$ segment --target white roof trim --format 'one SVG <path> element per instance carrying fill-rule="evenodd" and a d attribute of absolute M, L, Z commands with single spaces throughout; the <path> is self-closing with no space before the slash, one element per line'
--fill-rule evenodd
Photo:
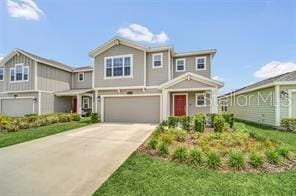
<path fill-rule="evenodd" d="M 210 50 L 206 50 L 196 51 L 188 52 L 180 53 L 176 53 L 172 56 L 177 57 L 183 57 L 187 56 L 202 55 L 209 54 L 213 54 L 212 57 L 214 56 L 217 51 L 216 49 L 212 49 Z"/>
<path fill-rule="evenodd" d="M 76 70 L 73 70 L 73 73 L 86 72 L 93 71 L 93 69 L 80 69 Z"/>
<path fill-rule="evenodd" d="M 160 86 L 160 89 L 164 89 L 172 86 L 185 80 L 192 79 L 206 84 L 219 87 L 223 87 L 224 85 L 224 83 L 211 79 L 208 78 L 200 75 L 195 74 L 188 72 L 176 78 L 165 83 Z"/>
<path fill-rule="evenodd" d="M 92 89 L 83 89 L 79 90 L 71 89 L 73 90 L 58 91 L 54 93 L 56 96 L 72 96 L 88 92 L 94 90 Z"/>

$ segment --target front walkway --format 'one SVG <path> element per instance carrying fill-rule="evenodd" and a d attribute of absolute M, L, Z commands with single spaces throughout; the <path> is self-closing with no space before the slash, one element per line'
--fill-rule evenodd
<path fill-rule="evenodd" d="M 31 196 L 36 195 L 50 195 L 54 196 L 61 195 L 91 195 L 129 156 L 151 133 L 154 127 L 153 125 L 145 124 L 98 124 L 78 129 L 16 145 L 0 149 L 0 195 L 12 196 L 19 195 Z"/>

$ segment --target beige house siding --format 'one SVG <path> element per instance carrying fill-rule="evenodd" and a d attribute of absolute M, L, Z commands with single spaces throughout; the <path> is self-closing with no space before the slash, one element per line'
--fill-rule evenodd
<path fill-rule="evenodd" d="M 228 110 L 229 112 L 233 112 L 235 117 L 236 118 L 253 122 L 263 124 L 271 125 L 275 126 L 275 117 L 274 96 L 275 88 L 273 87 L 269 87 L 271 88 L 267 88 L 238 95 L 234 97 L 228 98 L 227 97 Z M 264 102 L 263 99 L 264 99 L 268 100 Z M 262 97 L 258 96 L 260 94 Z"/>
<path fill-rule="evenodd" d="M 94 60 L 95 62 L 94 72 L 95 76 L 95 87 L 97 88 L 110 87 L 133 86 L 144 86 L 144 51 L 127 46 L 123 45 L 115 45 L 102 53 L 96 56 Z M 132 78 L 108 79 L 104 79 L 104 58 L 107 57 L 121 55 L 127 55 L 132 53 L 133 57 L 133 76 Z"/>
<path fill-rule="evenodd" d="M 71 88 L 72 78 L 71 73 L 60 69 L 54 68 L 54 67 L 39 63 L 38 64 L 37 72 L 38 78 L 38 90 L 50 91 L 54 91 L 67 90 Z"/>
<path fill-rule="evenodd" d="M 82 72 L 74 73 L 72 74 L 73 86 L 74 89 L 88 88 L 92 88 L 92 77 L 93 73 L 92 71 L 88 71 L 86 72 Z M 84 81 L 79 81 L 78 78 L 78 74 L 80 73 L 84 73 Z"/>
<path fill-rule="evenodd" d="M 54 99 L 54 111 L 57 112 L 69 112 L 73 109 L 72 106 L 72 101 L 73 97 L 69 96 L 70 97 L 66 96 L 62 97 L 55 96 Z"/>
<path fill-rule="evenodd" d="M 207 77 L 207 78 L 211 78 L 211 59 L 210 55 L 206 55 L 198 56 L 194 55 L 196 56 L 180 57 L 177 58 L 177 57 L 173 59 L 173 77 L 175 78 L 187 72 L 190 72 Z M 196 70 L 196 61 L 195 63 L 196 57 L 201 57 L 205 56 L 206 58 L 206 70 Z M 185 59 L 186 61 L 186 68 L 184 72 L 176 72 L 176 59 Z"/>
<path fill-rule="evenodd" d="M 147 53 L 147 57 L 146 55 L 147 61 L 146 59 L 147 65 L 147 73 L 146 71 L 147 79 L 147 86 L 153 86 L 160 85 L 168 81 L 169 80 L 168 69 L 168 50 L 164 51 L 151 53 Z M 153 54 L 160 54 L 158 53 L 162 53 L 163 59 L 163 63 L 162 67 L 158 68 L 153 68 Z"/>
<path fill-rule="evenodd" d="M 5 63 L 4 84 L 5 84 L 3 87 L 3 91 L 16 91 L 33 90 L 34 88 L 35 76 L 34 78 L 35 61 L 30 58 L 29 58 L 22 54 L 18 54 L 18 55 L 13 56 L 9 61 Z M 14 82 L 10 82 L 10 68 L 16 67 L 14 66 L 17 64 L 22 63 L 25 65 L 23 66 L 29 66 L 29 80 L 24 82 L 20 81 Z"/>
<path fill-rule="evenodd" d="M 54 99 L 55 97 L 53 93 L 40 93 L 40 97 L 41 101 L 40 106 L 41 104 L 41 111 L 40 109 L 41 114 L 47 114 L 54 113 Z"/>

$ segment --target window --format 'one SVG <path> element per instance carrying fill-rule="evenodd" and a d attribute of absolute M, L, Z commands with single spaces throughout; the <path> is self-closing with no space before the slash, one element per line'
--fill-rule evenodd
<path fill-rule="evenodd" d="M 10 68 L 10 80 L 11 82 L 18 81 L 28 81 L 29 77 L 29 67 L 27 66 L 22 65 L 24 64 L 16 64 L 14 68 Z"/>
<path fill-rule="evenodd" d="M 196 107 L 206 106 L 206 99 L 205 94 L 201 93 L 197 93 L 196 96 Z"/>
<path fill-rule="evenodd" d="M 125 56 L 107 57 L 105 59 L 105 78 L 114 78 L 131 77 L 132 75 L 132 55 L 123 55 Z"/>
<path fill-rule="evenodd" d="M 4 79 L 4 68 L 0 68 L 0 81 L 3 81 Z"/>
<path fill-rule="evenodd" d="M 84 109 L 88 109 L 89 107 L 89 98 L 88 97 L 84 97 L 83 100 L 83 107 Z"/>
<path fill-rule="evenodd" d="M 164 65 L 162 65 L 163 61 L 163 54 L 161 53 L 157 53 L 159 54 L 153 54 L 152 57 L 152 63 L 153 63 L 152 67 L 155 68 L 160 68 Z"/>
<path fill-rule="evenodd" d="M 196 60 L 196 70 L 205 70 L 206 68 L 206 57 L 197 57 Z"/>
<path fill-rule="evenodd" d="M 185 71 L 186 61 L 185 59 L 176 59 L 176 72 L 180 72 Z"/>
<path fill-rule="evenodd" d="M 84 81 L 84 72 L 80 72 L 82 73 L 78 73 L 78 81 Z"/>

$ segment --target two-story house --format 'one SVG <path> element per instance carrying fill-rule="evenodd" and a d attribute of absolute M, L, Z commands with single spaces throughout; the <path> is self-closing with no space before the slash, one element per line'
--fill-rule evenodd
<path fill-rule="evenodd" d="M 1 100 L 0 109 L 1 113 L 6 115 L 19 116 L 32 113 L 39 114 L 58 112 L 80 112 L 85 109 L 90 109 L 100 115 L 103 122 L 149 122 L 153 123 L 161 121 L 171 115 L 179 116 L 186 115 L 193 115 L 197 113 L 214 113 L 218 111 L 217 92 L 224 84 L 211 78 L 212 59 L 216 53 L 216 50 L 208 50 L 180 53 L 176 53 L 173 46 L 151 47 L 118 37 L 116 37 L 88 53 L 93 60 L 93 66 L 89 67 L 74 68 L 52 60 L 46 59 L 30 53 L 17 49 L 3 59 L 0 64 L 0 82 Z"/>
<path fill-rule="evenodd" d="M 211 79 L 212 59 L 216 53 L 216 50 L 209 50 L 180 53 L 176 53 L 173 46 L 154 47 L 150 47 L 122 38 L 116 37 L 90 52 L 89 55 L 93 58 L 94 66 L 93 88 L 95 92 L 95 111 L 101 115 L 101 120 L 107 122 L 158 122 L 164 119 L 171 115 L 179 116 L 186 115 L 193 115 L 198 112 L 203 113 L 215 113 L 218 111 L 217 94 L 218 89 L 224 86 L 222 82 Z"/>

